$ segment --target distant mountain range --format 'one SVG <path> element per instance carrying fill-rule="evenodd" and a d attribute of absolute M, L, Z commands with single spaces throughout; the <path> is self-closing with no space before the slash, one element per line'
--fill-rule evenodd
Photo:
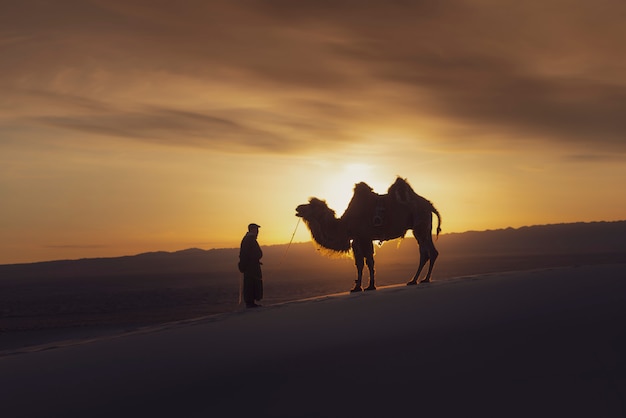
<path fill-rule="evenodd" d="M 52 261 L 27 264 L 0 265 L 0 332 L 79 327 L 131 327 L 199 317 L 205 315 L 237 310 L 241 277 L 237 267 L 239 248 L 205 250 L 193 248 L 175 252 L 155 252 L 123 257 Z M 435 243 L 440 252 L 433 274 L 433 281 L 511 271 L 530 270 L 590 264 L 626 263 L 626 221 L 550 225 L 488 231 L 442 234 Z M 327 257 L 310 242 L 285 245 L 263 246 L 264 304 L 268 305 L 293 300 L 349 291 L 357 274 L 350 256 Z M 376 245 L 376 282 L 379 287 L 406 283 L 416 271 L 419 259 L 418 246 L 412 237 Z"/>
<path fill-rule="evenodd" d="M 451 258 L 481 256 L 578 255 L 582 256 L 602 253 L 617 254 L 626 253 L 626 221 L 602 222 L 559 224 L 444 234 L 435 242 L 442 258 Z M 238 256 L 238 248 L 205 250 L 194 248 L 175 252 L 151 252 L 132 256 L 53 261 L 22 264 L 0 265 L 0 279 L 41 278 L 61 278 L 164 275 L 181 274 L 237 274 L 236 267 Z M 302 267 L 327 263 L 327 258 L 320 256 L 310 242 L 267 246 L 263 246 L 265 267 L 272 269 L 280 266 L 291 270 Z M 412 237 L 407 237 L 403 241 L 389 242 L 377 249 L 377 263 L 415 263 L 418 256 L 417 245 Z"/>
<path fill-rule="evenodd" d="M 626 251 L 626 221 L 618 221 L 614 222 L 601 222 L 558 224 L 492 230 L 445 235 L 445 249 L 454 253 L 489 253 L 493 254 L 512 253 L 535 254 L 593 253 Z"/>

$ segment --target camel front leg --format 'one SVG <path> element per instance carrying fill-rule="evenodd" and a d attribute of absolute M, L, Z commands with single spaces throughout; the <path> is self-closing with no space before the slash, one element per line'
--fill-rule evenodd
<path fill-rule="evenodd" d="M 371 254 L 366 256 L 366 262 L 368 267 L 369 273 L 369 284 L 367 288 L 364 290 L 368 291 L 372 290 L 376 290 L 375 283 L 375 274 L 374 261 L 373 254 Z"/>
<path fill-rule="evenodd" d="M 351 292 L 359 292 L 363 290 L 361 286 L 362 282 L 362 278 L 364 266 L 364 261 L 362 257 L 358 257 L 360 258 L 355 258 L 355 262 L 357 270 L 357 278 L 355 281 L 355 285 Z"/>
<path fill-rule="evenodd" d="M 375 283 L 374 253 L 374 248 L 373 243 L 371 239 L 362 239 L 359 243 L 359 247 L 362 257 L 364 258 L 368 268 L 369 272 L 370 281 L 368 286 L 365 290 L 369 291 L 376 290 Z"/>
<path fill-rule="evenodd" d="M 362 282 L 362 277 L 364 265 L 364 258 L 362 248 L 360 244 L 357 240 L 353 240 L 352 245 L 352 250 L 355 263 L 357 270 L 357 278 L 355 281 L 355 285 L 351 292 L 359 292 L 363 290 L 361 286 Z"/>
<path fill-rule="evenodd" d="M 365 290 L 375 290 L 375 280 L 374 257 L 374 249 L 372 239 L 355 239 L 352 244 L 353 254 L 355 258 L 355 262 L 357 269 L 357 274 L 358 274 L 355 287 L 352 291 L 361 291 L 362 276 L 364 265 L 364 260 L 368 267 L 370 280 L 369 285 Z"/>

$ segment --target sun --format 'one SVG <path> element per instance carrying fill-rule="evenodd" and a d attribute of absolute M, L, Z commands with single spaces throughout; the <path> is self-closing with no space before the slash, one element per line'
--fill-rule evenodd
<path fill-rule="evenodd" d="M 337 217 L 341 216 L 347 207 L 353 195 L 353 191 L 355 184 L 362 182 L 366 183 L 378 193 L 385 193 L 388 187 L 392 183 L 388 180 L 388 185 L 376 175 L 376 167 L 371 164 L 358 162 L 360 163 L 348 163 L 343 165 L 335 171 L 329 173 L 324 185 L 326 192 L 324 197 L 329 207 L 336 211 Z"/>

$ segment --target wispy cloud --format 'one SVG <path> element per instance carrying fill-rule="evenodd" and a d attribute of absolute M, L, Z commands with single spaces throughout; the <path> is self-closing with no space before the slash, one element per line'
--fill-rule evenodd
<path fill-rule="evenodd" d="M 95 249 L 106 248 L 111 247 L 107 245 L 95 244 L 61 244 L 59 245 L 49 245 L 43 246 L 43 248 L 58 249 Z"/>
<path fill-rule="evenodd" d="M 320 142 L 353 143 L 359 140 L 359 127 L 386 126 L 393 128 L 427 126 L 439 142 L 453 146 L 462 131 L 465 141 L 491 141 L 499 146 L 522 140 L 574 146 L 582 152 L 600 147 L 626 153 L 626 122 L 623 115 L 626 104 L 626 57 L 619 53 L 626 35 L 626 5 L 620 1 L 551 1 L 539 3 L 480 1 L 425 2 L 277 1 L 155 3 L 139 0 L 82 2 L 65 0 L 48 4 L 26 0 L 12 5 L 2 14 L 0 84 L 7 93 L 0 103 L 14 123 L 33 123 L 88 133 L 156 143 L 242 151 L 299 152 L 320 147 Z"/>
<path fill-rule="evenodd" d="M 153 108 L 147 108 L 142 111 L 128 111 L 124 112 L 69 116 L 49 116 L 37 118 L 33 122 L 99 135 L 119 137 L 159 143 L 168 143 L 172 145 L 187 145 L 211 148 L 221 148 L 225 146 L 248 145 L 255 145 L 260 148 L 280 148 L 277 144 L 286 142 L 278 136 L 258 129 L 251 128 L 234 121 L 202 114 L 175 109 Z"/>

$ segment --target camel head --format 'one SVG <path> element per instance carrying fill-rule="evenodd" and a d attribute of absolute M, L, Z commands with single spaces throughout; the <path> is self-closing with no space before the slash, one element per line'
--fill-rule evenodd
<path fill-rule="evenodd" d="M 316 198 L 311 198 L 308 204 L 299 205 L 296 209 L 296 216 L 301 217 L 311 232 L 314 241 L 324 248 L 337 252 L 346 252 L 350 250 L 350 239 L 344 226 L 340 220 L 336 218 L 335 211 L 331 209 L 327 206 L 326 202 Z"/>

